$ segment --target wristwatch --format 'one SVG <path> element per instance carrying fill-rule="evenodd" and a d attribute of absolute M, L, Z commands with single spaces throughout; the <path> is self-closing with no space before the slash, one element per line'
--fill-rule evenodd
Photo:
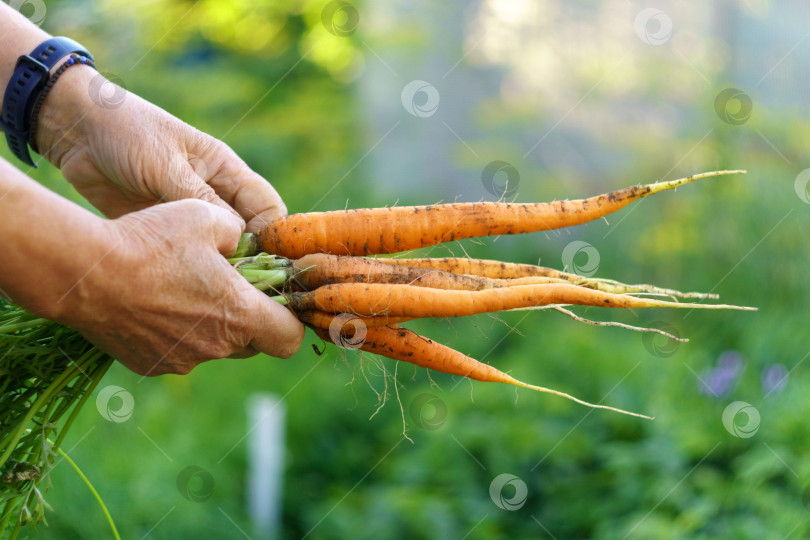
<path fill-rule="evenodd" d="M 38 95 L 49 79 L 51 70 L 59 60 L 72 53 L 80 54 L 92 60 L 93 58 L 82 45 L 67 37 L 54 37 L 43 42 L 28 55 L 19 56 L 15 69 L 4 94 L 0 124 L 4 130 L 7 142 L 14 155 L 27 164 L 36 167 L 30 155 L 28 147 L 31 119 L 31 111 Z"/>

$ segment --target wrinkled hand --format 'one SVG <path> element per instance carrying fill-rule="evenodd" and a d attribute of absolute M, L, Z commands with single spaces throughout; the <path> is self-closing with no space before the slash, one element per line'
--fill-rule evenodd
<path fill-rule="evenodd" d="M 252 170 L 224 143 L 188 125 L 159 108 L 109 82 L 89 67 L 77 66 L 65 72 L 43 105 L 37 137 L 38 147 L 46 158 L 56 165 L 81 194 L 108 217 L 116 217 L 163 202 L 192 198 L 200 199 L 237 213 L 247 224 L 247 231 L 255 231 L 274 219 L 286 215 L 286 207 L 272 186 Z"/>
<path fill-rule="evenodd" d="M 139 374 L 186 373 L 202 361 L 226 357 L 246 357 L 262 352 L 286 359 L 299 348 L 305 329 L 291 312 L 251 286 L 222 256 L 232 256 L 243 228 L 253 232 L 287 211 L 273 187 L 248 167 L 227 145 L 197 130 L 159 108 L 111 84 L 88 66 L 76 66 L 66 71 L 44 102 L 37 132 L 37 146 L 89 202 L 114 220 L 103 222 L 108 229 L 109 244 L 88 273 L 65 298 L 52 318 L 72 327 Z"/>
<path fill-rule="evenodd" d="M 105 223 L 108 228 L 104 253 L 61 303 L 57 320 L 78 330 L 91 341 L 137 373 L 150 376 L 168 373 L 185 374 L 203 361 L 219 358 L 243 358 L 262 352 L 287 359 L 297 350 L 305 329 L 291 312 L 253 287 L 229 265 L 223 256 L 232 255 L 241 233 L 241 220 L 228 211 L 198 200 L 187 200 L 154 206 Z"/>

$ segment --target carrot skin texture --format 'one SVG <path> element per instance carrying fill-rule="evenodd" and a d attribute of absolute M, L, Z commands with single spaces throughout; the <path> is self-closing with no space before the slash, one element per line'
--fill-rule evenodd
<path fill-rule="evenodd" d="M 477 276 L 491 280 L 493 286 L 511 286 L 544 283 L 569 283 L 583 287 L 621 294 L 645 292 L 685 298 L 708 298 L 717 299 L 718 295 L 692 292 L 686 293 L 675 290 L 662 288 L 644 284 L 630 285 L 611 280 L 592 279 L 546 267 L 527 264 L 511 263 L 494 260 L 446 257 L 448 258 L 417 258 L 405 259 L 379 258 L 375 260 L 388 264 L 442 270 L 453 273 Z"/>
<path fill-rule="evenodd" d="M 335 314 L 312 310 L 296 312 L 296 315 L 300 321 L 314 329 L 329 329 L 330 325 L 335 318 Z M 407 317 L 390 317 L 386 316 L 372 317 L 356 317 L 368 328 L 374 328 L 398 324 L 413 320 L 413 318 Z"/>
<path fill-rule="evenodd" d="M 642 186 L 636 186 L 627 194 L 625 189 L 611 194 L 582 200 L 527 204 L 485 202 L 385 208 L 360 209 L 291 215 L 275 220 L 258 233 L 263 251 L 291 258 L 298 258 L 307 254 L 323 252 L 338 255 L 364 255 L 397 253 L 466 238 L 525 233 L 558 228 L 584 223 L 619 210 L 634 200 L 647 194 Z"/>
<path fill-rule="evenodd" d="M 313 290 L 326 285 L 341 283 L 372 283 L 401 284 L 444 289 L 465 290 L 478 290 L 504 286 L 476 276 L 458 275 L 448 272 L 427 268 L 416 268 L 386 264 L 378 260 L 362 257 L 340 256 L 323 253 L 306 255 L 294 261 L 291 271 L 297 283 L 306 290 Z"/>
<path fill-rule="evenodd" d="M 719 171 L 694 175 L 683 179 L 644 185 L 638 185 L 585 199 L 556 201 L 545 203 L 512 203 L 490 202 L 440 204 L 435 205 L 363 209 L 295 214 L 277 219 L 258 232 L 263 251 L 291 258 L 298 258 L 307 254 L 324 252 L 339 255 L 363 255 L 396 253 L 465 238 L 526 233 L 577 225 L 608 215 L 641 198 L 665 189 L 671 189 L 701 178 L 744 171 Z"/>
<path fill-rule="evenodd" d="M 391 326 L 390 327 L 368 328 L 361 350 L 445 373 L 462 376 L 483 382 L 497 382 L 514 384 L 518 381 L 495 368 L 465 355 L 453 349 L 401 327 Z M 325 341 L 331 341 L 328 331 L 321 329 L 312 329 Z"/>
<path fill-rule="evenodd" d="M 463 274 L 484 277 L 490 279 L 515 279 L 535 277 L 543 277 L 556 278 L 572 282 L 583 280 L 581 276 L 560 271 L 550 268 L 527 264 L 511 263 L 495 260 L 454 257 L 445 257 L 441 258 L 410 258 L 406 259 L 380 258 L 375 260 L 386 264 L 440 270 L 458 274 Z"/>
<path fill-rule="evenodd" d="M 604 405 L 585 402 L 569 394 L 543 387 L 527 384 L 489 365 L 479 361 L 451 348 L 419 335 L 407 329 L 395 326 L 368 328 L 359 348 L 364 351 L 400 361 L 404 361 L 422 367 L 454 375 L 458 375 L 482 382 L 490 382 L 510 384 L 536 391 L 559 396 L 589 407 L 603 409 L 648 419 L 652 417 Z M 321 328 L 312 328 L 323 341 L 331 341 L 329 331 Z"/>
<path fill-rule="evenodd" d="M 620 308 L 667 307 L 723 309 L 735 306 L 670 302 L 646 298 L 609 293 L 568 284 L 548 283 L 550 284 L 524 285 L 477 291 L 442 290 L 404 285 L 362 284 L 344 284 L 328 285 L 306 293 L 293 293 L 286 295 L 292 311 L 316 310 L 334 313 L 350 313 L 362 316 L 387 316 L 423 318 L 432 317 L 439 318 L 456 317 L 554 304 L 566 304 L 585 305 Z"/>

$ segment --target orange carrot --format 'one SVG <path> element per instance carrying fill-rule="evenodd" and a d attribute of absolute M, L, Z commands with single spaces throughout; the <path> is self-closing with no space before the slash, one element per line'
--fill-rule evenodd
<path fill-rule="evenodd" d="M 465 238 L 534 232 L 580 224 L 608 215 L 643 197 L 706 177 L 740 173 L 745 171 L 718 171 L 698 174 L 682 179 L 632 187 L 586 199 L 527 204 L 491 202 L 444 204 L 437 205 L 346 210 L 317 213 L 295 214 L 275 220 L 258 233 L 258 240 L 264 251 L 291 258 L 298 258 L 306 254 L 323 252 L 341 255 L 361 255 L 395 253 Z"/>
<path fill-rule="evenodd" d="M 494 288 L 551 283 L 569 283 L 616 294 L 643 293 L 686 297 L 709 298 L 714 296 L 697 293 L 687 293 L 645 285 L 627 285 L 613 280 L 593 279 L 538 266 L 472 259 L 402 259 L 414 265 L 392 264 L 385 259 L 372 259 L 364 257 L 338 256 L 327 254 L 310 254 L 295 260 L 287 270 L 296 285 L 306 292 L 325 285 L 340 283 L 377 283 L 402 284 L 452 290 L 481 290 Z M 470 275 L 472 270 L 498 275 L 529 275 L 510 279 L 484 277 L 480 275 Z M 464 272 L 455 273 L 441 269 L 442 267 Z"/>
<path fill-rule="evenodd" d="M 331 284 L 305 293 L 288 293 L 286 299 L 293 311 L 317 310 L 335 313 L 345 312 L 363 316 L 429 317 L 446 318 L 559 304 L 571 304 L 623 308 L 664 307 L 713 309 L 754 309 L 727 305 L 682 303 L 608 293 L 567 284 L 555 284 L 525 285 L 476 291 L 443 290 L 405 285 L 361 284 Z"/>
<path fill-rule="evenodd" d="M 312 310 L 307 310 L 295 313 L 299 320 L 313 328 L 328 329 L 335 318 L 335 314 Z M 352 318 L 356 318 L 358 322 L 368 328 L 373 328 L 398 324 L 412 320 L 414 318 L 406 317 L 390 317 L 386 316 L 372 317 L 362 317 L 353 315 Z"/>
<path fill-rule="evenodd" d="M 509 286 L 548 283 L 570 283 L 589 288 L 618 294 L 639 293 L 647 293 L 687 298 L 717 298 L 718 295 L 694 292 L 685 292 L 642 284 L 628 285 L 611 279 L 590 278 L 541 266 L 526 264 L 510 263 L 494 260 L 445 257 L 447 258 L 411 258 L 405 259 L 383 258 L 374 259 L 385 264 L 440 270 L 449 272 L 483 277 L 491 279 L 493 285 Z"/>
<path fill-rule="evenodd" d="M 626 411 L 609 406 L 585 402 L 569 394 L 543 387 L 528 384 L 518 380 L 492 366 L 480 362 L 453 349 L 419 335 L 407 329 L 394 326 L 392 327 L 368 328 L 361 340 L 361 350 L 445 373 L 467 377 L 482 382 L 493 382 L 509 384 L 566 398 L 588 407 L 604 409 L 644 418 L 651 419 L 651 417 Z M 329 331 L 322 329 L 313 329 L 324 341 L 331 341 Z"/>
<path fill-rule="evenodd" d="M 582 277 L 572 274 L 568 274 L 549 268 L 527 264 L 510 263 L 496 260 L 478 259 L 455 257 L 444 257 L 442 258 L 408 258 L 404 259 L 392 258 L 380 258 L 374 259 L 380 262 L 393 265 L 401 265 L 409 267 L 427 268 L 461 274 L 480 276 L 492 279 L 511 279 L 542 276 L 565 279 L 567 281 Z"/>
<path fill-rule="evenodd" d="M 426 268 L 415 268 L 385 264 L 377 260 L 363 257 L 346 257 L 327 254 L 310 254 L 295 260 L 289 271 L 294 282 L 306 290 L 312 290 L 325 285 L 340 283 L 372 283 L 405 284 L 424 287 L 461 290 L 477 290 L 505 286 L 476 276 L 462 275 Z"/>

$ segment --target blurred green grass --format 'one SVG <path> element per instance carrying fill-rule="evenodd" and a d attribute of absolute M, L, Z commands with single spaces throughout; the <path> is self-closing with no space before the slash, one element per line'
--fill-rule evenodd
<path fill-rule="evenodd" d="M 331 348 L 317 357 L 311 334 L 294 359 L 223 360 L 202 365 L 190 376 L 144 379 L 116 365 L 101 384 L 125 387 L 135 398 L 134 415 L 124 423 L 106 422 L 89 402 L 63 446 L 91 478 L 112 512 L 124 538 L 232 538 L 251 528 L 245 510 L 245 398 L 256 391 L 284 395 L 288 413 L 282 538 L 301 538 L 314 528 L 312 538 L 462 538 L 530 537 L 550 533 L 559 538 L 689 538 L 763 539 L 807 536 L 808 432 L 802 421 L 810 411 L 804 392 L 808 383 L 805 307 L 810 299 L 804 246 L 810 213 L 792 190 L 808 129 L 792 111 L 754 117 L 744 130 L 723 124 L 702 106 L 714 98 L 707 92 L 690 102 L 707 130 L 673 129 L 665 144 L 630 129 L 604 143 L 626 156 L 624 169 L 598 178 L 525 164 L 522 201 L 584 196 L 659 178 L 709 129 L 708 147 L 668 174 L 672 177 L 715 168 L 747 168 L 749 175 L 711 180 L 652 198 L 607 220 L 572 229 L 426 250 L 433 255 L 452 253 L 563 267 L 560 255 L 566 243 L 579 238 L 597 247 L 601 258 L 598 276 L 688 290 L 715 290 L 727 302 L 758 306 L 759 313 L 661 311 L 612 313 L 579 309 L 586 316 L 638 324 L 669 324 L 691 340 L 666 358 L 651 353 L 641 335 L 614 328 L 587 327 L 553 312 L 517 313 L 459 321 L 420 321 L 412 327 L 524 380 L 657 417 L 653 423 L 590 410 L 550 396 L 468 381 L 384 361 L 385 376 L 372 358 Z M 153 50 L 148 48 L 191 4 L 161 0 L 143 12 L 120 1 L 86 2 L 94 22 L 85 26 L 67 25 L 68 17 L 47 17 L 52 31 L 69 33 L 97 52 L 98 63 L 116 72 L 131 90 L 228 143 L 281 192 L 291 212 L 326 209 L 395 203 L 378 198 L 379 182 L 407 182 L 408 170 L 399 179 L 370 178 L 364 164 L 349 173 L 380 134 L 368 133 L 353 86 L 327 62 L 307 61 L 285 75 L 306 51 L 313 32 L 319 31 L 322 2 L 279 4 L 256 20 L 284 17 L 284 30 L 258 50 L 214 39 L 218 18 L 186 20 Z M 72 470 L 58 465 L 46 497 L 55 510 L 31 535 L 40 538 L 88 538 L 106 534 L 103 516 Z M 727 350 L 738 350 L 746 362 L 736 386 L 719 398 L 700 392 L 700 376 Z M 496 508 L 488 493 L 491 480 L 501 473 L 514 473 L 528 485 L 528 500 L 518 512 Z M 755 438 L 735 438 L 722 426 L 722 411 L 734 399 L 752 403 L 762 416 Z M 211 499 L 197 503 L 183 498 L 176 487 L 178 472 L 190 464 L 205 468 L 216 480 Z M 786 390 L 764 397 L 761 371 L 775 362 L 792 369 Z M 31 173 L 50 188 L 82 204 L 82 200 L 51 166 Z M 494 105 L 478 120 L 506 131 L 526 120 Z M 436 410 L 414 408 L 427 392 L 443 407 L 436 430 L 420 427 Z M 400 388 L 374 417 L 379 392 L 396 369 Z M 448 158 L 478 182 L 478 163 L 468 164 L 462 150 Z M 756 130 L 768 135 L 792 163 L 787 163 L 758 141 Z M 363 47 L 357 36 L 343 43 L 347 66 Z M 440 195 L 406 192 L 400 202 L 431 203 Z M 69 13 L 76 8 L 64 2 L 48 6 L 52 13 Z M 244 16 L 242 3 L 222 2 L 222 8 Z M 403 418 L 412 441 L 402 440 Z"/>

